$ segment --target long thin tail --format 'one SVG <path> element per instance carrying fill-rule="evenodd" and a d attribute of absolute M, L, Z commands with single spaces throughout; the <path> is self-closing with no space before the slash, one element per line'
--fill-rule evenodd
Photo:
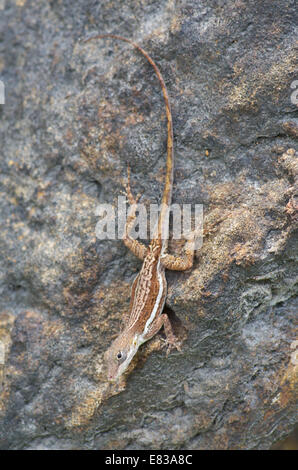
<path fill-rule="evenodd" d="M 164 224 L 167 211 L 167 207 L 171 204 L 173 180 L 174 161 L 173 148 L 173 127 L 172 118 L 169 99 L 167 89 L 163 78 L 158 67 L 153 60 L 144 49 L 142 49 L 139 45 L 128 39 L 118 35 L 110 34 L 99 34 L 83 41 L 85 43 L 96 39 L 109 38 L 117 39 L 123 41 L 124 41 L 130 44 L 143 54 L 143 55 L 153 67 L 161 86 L 166 108 L 167 122 L 167 148 L 166 171 L 165 183 L 162 200 L 162 206 L 158 224 L 157 238 L 161 238 L 162 234 L 163 224 Z"/>

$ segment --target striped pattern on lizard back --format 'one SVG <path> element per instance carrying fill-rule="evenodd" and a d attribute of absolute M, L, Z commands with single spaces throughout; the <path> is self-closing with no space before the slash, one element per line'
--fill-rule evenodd
<path fill-rule="evenodd" d="M 126 331 L 133 330 L 137 324 L 137 331 L 143 331 L 143 337 L 145 336 L 152 322 L 162 311 L 165 302 L 166 294 L 166 281 L 164 273 L 164 268 L 160 261 L 161 243 L 154 239 L 148 247 L 148 253 L 144 261 L 140 272 L 134 281 L 132 287 L 130 307 L 130 316 L 127 327 L 125 329 Z"/>

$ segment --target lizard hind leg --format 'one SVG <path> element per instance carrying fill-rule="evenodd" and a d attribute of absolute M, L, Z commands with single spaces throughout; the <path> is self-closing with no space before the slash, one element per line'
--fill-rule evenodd
<path fill-rule="evenodd" d="M 194 256 L 195 252 L 195 233 L 193 237 L 188 240 L 187 241 L 183 249 L 184 253 L 182 256 L 178 256 L 166 253 L 161 256 L 161 261 L 163 265 L 166 269 L 180 271 L 184 271 L 190 269 L 193 265 Z"/>
<path fill-rule="evenodd" d="M 128 163 L 127 168 L 127 177 L 126 190 L 126 194 L 130 205 L 137 205 L 138 202 L 141 196 L 140 192 L 135 199 L 131 191 L 130 182 L 130 167 Z"/>
<path fill-rule="evenodd" d="M 130 169 L 129 164 L 127 168 L 127 173 L 126 194 L 131 207 L 130 208 L 128 214 L 122 239 L 127 248 L 135 254 L 138 258 L 142 260 L 146 257 L 147 251 L 147 247 L 142 243 L 135 239 L 131 237 L 130 233 L 133 227 L 136 218 L 137 204 L 140 197 L 139 193 L 135 199 L 131 191 L 130 184 Z"/>

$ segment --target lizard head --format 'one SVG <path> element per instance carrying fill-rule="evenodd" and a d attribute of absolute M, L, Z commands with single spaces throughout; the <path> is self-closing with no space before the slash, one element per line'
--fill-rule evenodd
<path fill-rule="evenodd" d="M 113 381 L 118 379 L 127 369 L 130 363 L 138 350 L 139 344 L 137 335 L 131 336 L 127 335 L 124 330 L 114 341 L 110 347 L 106 352 L 104 356 L 105 361 L 107 368 L 107 373 L 108 379 Z"/>

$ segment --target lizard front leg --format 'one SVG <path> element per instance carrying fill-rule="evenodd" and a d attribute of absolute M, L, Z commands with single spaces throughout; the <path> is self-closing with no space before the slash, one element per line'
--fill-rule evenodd
<path fill-rule="evenodd" d="M 134 239 L 130 236 L 130 232 L 134 226 L 134 222 L 136 218 L 137 203 L 141 195 L 138 195 L 136 200 L 132 194 L 130 186 L 130 168 L 128 165 L 127 172 L 127 177 L 126 192 L 128 200 L 131 206 L 128 214 L 122 239 L 124 243 L 139 259 L 144 260 L 147 253 L 147 247 L 139 241 Z"/>
<path fill-rule="evenodd" d="M 166 312 L 167 312 L 167 308 L 165 306 L 164 312 L 160 315 L 154 320 L 149 328 L 145 337 L 144 338 L 146 341 L 153 337 L 163 326 L 166 337 L 167 354 L 173 349 L 178 349 L 176 350 L 181 351 L 182 342 L 179 338 L 175 333 L 173 324 L 169 316 Z"/>

